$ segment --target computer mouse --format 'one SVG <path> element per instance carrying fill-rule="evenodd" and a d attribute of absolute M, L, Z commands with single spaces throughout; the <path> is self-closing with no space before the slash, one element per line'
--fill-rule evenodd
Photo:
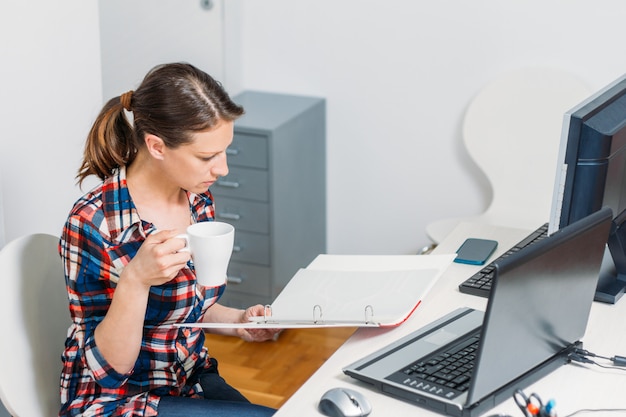
<path fill-rule="evenodd" d="M 330 417 L 361 417 L 369 415 L 372 409 L 371 405 L 364 395 L 352 389 L 338 387 L 340 388 L 333 388 L 324 393 L 320 400 L 318 407 L 323 414 Z"/>

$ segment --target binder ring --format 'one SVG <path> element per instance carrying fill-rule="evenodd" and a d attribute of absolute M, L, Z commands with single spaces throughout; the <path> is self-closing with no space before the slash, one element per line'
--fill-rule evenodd
<path fill-rule="evenodd" d="M 365 324 L 369 324 L 373 323 L 373 320 L 374 314 L 372 305 L 367 305 L 365 308 Z"/>
<path fill-rule="evenodd" d="M 317 324 L 322 318 L 322 308 L 320 305 L 316 304 L 313 308 L 313 322 Z"/>
<path fill-rule="evenodd" d="M 264 322 L 267 323 L 268 321 L 268 310 L 270 318 L 272 315 L 272 309 L 271 305 L 268 304 L 264 306 L 263 316 L 264 318 Z"/>

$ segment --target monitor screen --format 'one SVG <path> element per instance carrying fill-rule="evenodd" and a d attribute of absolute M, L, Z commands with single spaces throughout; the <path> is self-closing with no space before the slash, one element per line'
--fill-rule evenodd
<path fill-rule="evenodd" d="M 613 223 L 596 295 L 596 300 L 605 302 L 614 303 L 620 298 L 626 285 L 626 86 L 626 75 L 609 85 L 565 114 L 562 134 L 549 230 L 550 234 L 606 206 L 613 210 Z"/>

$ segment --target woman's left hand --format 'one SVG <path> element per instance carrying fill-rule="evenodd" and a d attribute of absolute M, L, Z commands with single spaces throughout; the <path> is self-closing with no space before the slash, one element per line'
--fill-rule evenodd
<path fill-rule="evenodd" d="M 250 328 L 246 329 L 237 329 L 238 336 L 244 340 L 250 342 L 260 342 L 273 339 L 280 331 L 280 329 L 259 329 Z M 250 307 L 243 311 L 241 322 L 244 323 L 250 323 L 250 317 L 263 316 L 265 311 L 265 307 L 261 305 L 256 305 L 251 307 Z"/>
<path fill-rule="evenodd" d="M 254 324 L 250 322 L 250 317 L 263 316 L 265 311 L 265 307 L 259 304 L 248 308 L 244 310 L 227 307 L 217 303 L 210 307 L 203 318 L 203 322 L 214 323 L 251 323 L 252 327 Z M 280 329 L 262 329 L 246 328 L 226 329 L 223 328 L 207 330 L 212 333 L 239 337 L 246 341 L 253 342 L 260 342 L 273 339 L 280 331 Z"/>

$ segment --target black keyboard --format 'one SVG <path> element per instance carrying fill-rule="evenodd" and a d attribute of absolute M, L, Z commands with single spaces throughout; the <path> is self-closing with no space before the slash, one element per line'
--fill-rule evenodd
<path fill-rule="evenodd" d="M 545 223 L 530 234 L 524 239 L 483 268 L 475 274 L 467 279 L 459 285 L 459 290 L 463 293 L 485 297 L 488 297 L 491 289 L 495 268 L 494 263 L 512 254 L 517 252 L 525 247 L 546 237 L 548 229 L 548 223 Z"/>
<path fill-rule="evenodd" d="M 471 376 L 473 371 L 479 340 L 479 333 L 475 333 L 470 337 L 445 348 L 425 358 L 419 360 L 396 372 L 386 378 L 398 383 L 445 398 L 452 399 L 468 390 Z"/>

